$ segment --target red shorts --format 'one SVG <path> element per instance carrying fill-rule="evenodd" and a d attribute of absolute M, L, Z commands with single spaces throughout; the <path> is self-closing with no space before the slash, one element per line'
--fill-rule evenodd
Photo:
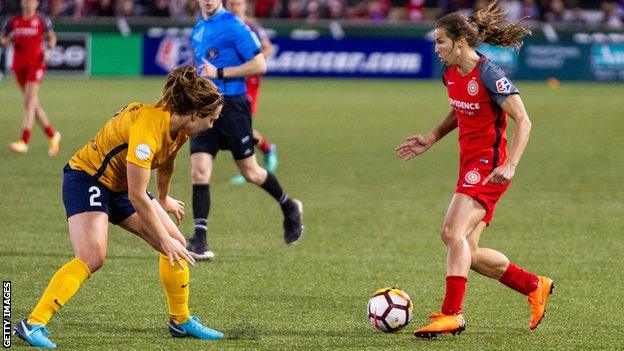
<path fill-rule="evenodd" d="M 251 115 L 255 115 L 257 107 L 257 103 L 259 91 L 261 80 L 260 76 L 248 76 L 246 79 L 246 85 L 247 95 L 250 101 L 251 107 Z"/>
<path fill-rule="evenodd" d="M 510 185 L 510 180 L 504 184 L 496 184 L 489 181 L 486 185 L 482 185 L 483 180 L 493 171 L 491 166 L 486 167 L 474 166 L 461 169 L 457 184 L 456 193 L 460 193 L 468 195 L 478 201 L 485 209 L 486 213 L 482 220 L 489 226 L 492 219 L 495 208 L 497 202 Z"/>
<path fill-rule="evenodd" d="M 46 68 L 45 66 L 24 66 L 26 67 L 12 68 L 15 75 L 16 79 L 18 83 L 23 90 L 27 82 L 41 83 L 43 79 L 45 74 Z"/>

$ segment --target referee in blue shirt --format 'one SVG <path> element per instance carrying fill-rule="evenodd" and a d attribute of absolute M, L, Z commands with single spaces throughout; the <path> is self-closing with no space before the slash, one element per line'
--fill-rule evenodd
<path fill-rule="evenodd" d="M 211 204 L 209 186 L 214 158 L 219 150 L 230 150 L 241 173 L 247 181 L 261 187 L 279 202 L 284 216 L 284 239 L 287 244 L 296 243 L 300 238 L 304 229 L 301 220 L 303 208 L 299 200 L 289 198 L 273 174 L 258 165 L 254 152 L 254 142 L 252 134 L 250 103 L 246 96 L 245 76 L 266 73 L 266 64 L 258 38 L 241 20 L 224 8 L 221 0 L 197 0 L 202 14 L 192 31 L 192 44 L 198 69 L 201 75 L 213 81 L 224 96 L 224 105 L 220 116 L 215 122 L 213 127 L 191 139 L 190 145 L 191 159 L 191 173 L 193 188 L 192 202 L 194 221 L 194 235 L 189 241 L 189 250 L 196 260 L 212 260 L 215 254 L 210 250 L 207 240 L 208 216 Z"/>

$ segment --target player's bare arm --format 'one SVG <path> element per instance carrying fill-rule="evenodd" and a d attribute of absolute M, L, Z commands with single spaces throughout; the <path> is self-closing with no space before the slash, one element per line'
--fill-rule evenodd
<path fill-rule="evenodd" d="M 54 50 L 57 44 L 57 37 L 54 31 L 55 30 L 49 29 L 46 33 L 46 40 L 47 42 L 44 51 L 44 57 L 45 61 L 49 61 Z"/>
<path fill-rule="evenodd" d="M 175 167 L 175 159 L 171 156 L 166 164 L 164 164 L 157 169 L 156 176 L 156 180 L 158 195 L 158 201 L 160 205 L 166 212 L 174 215 L 177 224 L 179 225 L 185 214 L 185 203 L 169 196 L 170 183 Z"/>
<path fill-rule="evenodd" d="M 127 167 L 128 195 L 130 201 L 146 227 L 146 233 L 156 239 L 160 244 L 160 251 L 169 258 L 169 262 L 173 266 L 175 260 L 183 270 L 184 268 L 181 259 L 185 260 L 191 264 L 194 264 L 194 260 L 183 245 L 177 240 L 170 236 L 166 229 L 160 220 L 152 202 L 146 193 L 147 187 L 150 177 L 150 170 L 138 166 L 128 162 Z"/>
<path fill-rule="evenodd" d="M 527 145 L 532 125 L 521 98 L 518 94 L 512 94 L 504 100 L 501 106 L 506 113 L 514 120 L 514 132 L 507 161 L 500 166 L 494 169 L 490 175 L 484 179 L 483 184 L 485 184 L 489 181 L 502 184 L 512 179 L 515 173 L 516 167 Z"/>
<path fill-rule="evenodd" d="M 425 135 L 417 134 L 409 136 L 404 143 L 400 144 L 395 150 L 397 156 L 406 161 L 411 159 L 425 152 L 435 143 L 457 127 L 457 117 L 452 109 L 447 115 L 440 123 L 440 124 L 429 133 Z"/>
<path fill-rule="evenodd" d="M 269 40 L 266 39 L 261 41 L 261 51 L 262 55 L 266 58 L 271 56 L 273 54 L 274 50 L 274 48 L 270 40 Z"/>

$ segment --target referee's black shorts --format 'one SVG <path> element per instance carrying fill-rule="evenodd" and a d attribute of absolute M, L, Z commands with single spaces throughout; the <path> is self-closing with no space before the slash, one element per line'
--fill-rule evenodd
<path fill-rule="evenodd" d="M 190 154 L 202 152 L 208 153 L 215 157 L 219 150 L 231 150 L 234 159 L 238 160 L 246 158 L 254 154 L 254 142 L 253 138 L 250 106 L 250 102 L 245 94 L 233 96 L 224 96 L 224 104 L 220 116 L 214 123 L 213 128 L 206 130 L 190 140 Z"/>

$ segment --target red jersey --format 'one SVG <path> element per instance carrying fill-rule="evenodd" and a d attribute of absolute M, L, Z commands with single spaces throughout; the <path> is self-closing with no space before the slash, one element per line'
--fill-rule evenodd
<path fill-rule="evenodd" d="M 464 167 L 469 164 L 479 164 L 480 168 L 487 165 L 492 170 L 506 161 L 507 155 L 506 121 L 507 115 L 500 106 L 509 95 L 518 93 L 518 89 L 505 77 L 504 71 L 493 63 L 486 57 L 482 55 L 474 69 L 465 76 L 461 74 L 456 66 L 451 66 L 446 68 L 443 75 L 444 84 L 446 85 L 450 104 L 454 111 L 457 118 L 459 133 L 460 155 L 460 166 Z"/>
<path fill-rule="evenodd" d="M 459 133 L 460 155 L 460 166 L 456 192 L 465 194 L 477 200 L 484 208 L 486 212 L 482 220 L 489 226 L 497 202 L 509 186 L 510 182 L 503 184 L 495 184 L 489 181 L 485 186 L 481 183 L 495 168 L 505 162 L 507 158 L 506 143 L 506 121 L 507 115 L 500 106 L 509 95 L 518 93 L 517 89 L 505 76 L 504 72 L 484 56 L 481 56 L 475 68 L 465 76 L 461 74 L 456 66 L 447 67 L 444 72 L 443 79 L 447 88 L 450 104 L 454 111 L 457 118 Z"/>
<path fill-rule="evenodd" d="M 30 66 L 44 66 L 43 49 L 43 34 L 52 29 L 53 27 L 51 20 L 44 14 L 37 12 L 30 18 L 25 18 L 20 14 L 13 17 L 6 22 L 2 29 L 6 34 L 10 36 L 14 46 L 13 67 L 15 69 Z"/>

